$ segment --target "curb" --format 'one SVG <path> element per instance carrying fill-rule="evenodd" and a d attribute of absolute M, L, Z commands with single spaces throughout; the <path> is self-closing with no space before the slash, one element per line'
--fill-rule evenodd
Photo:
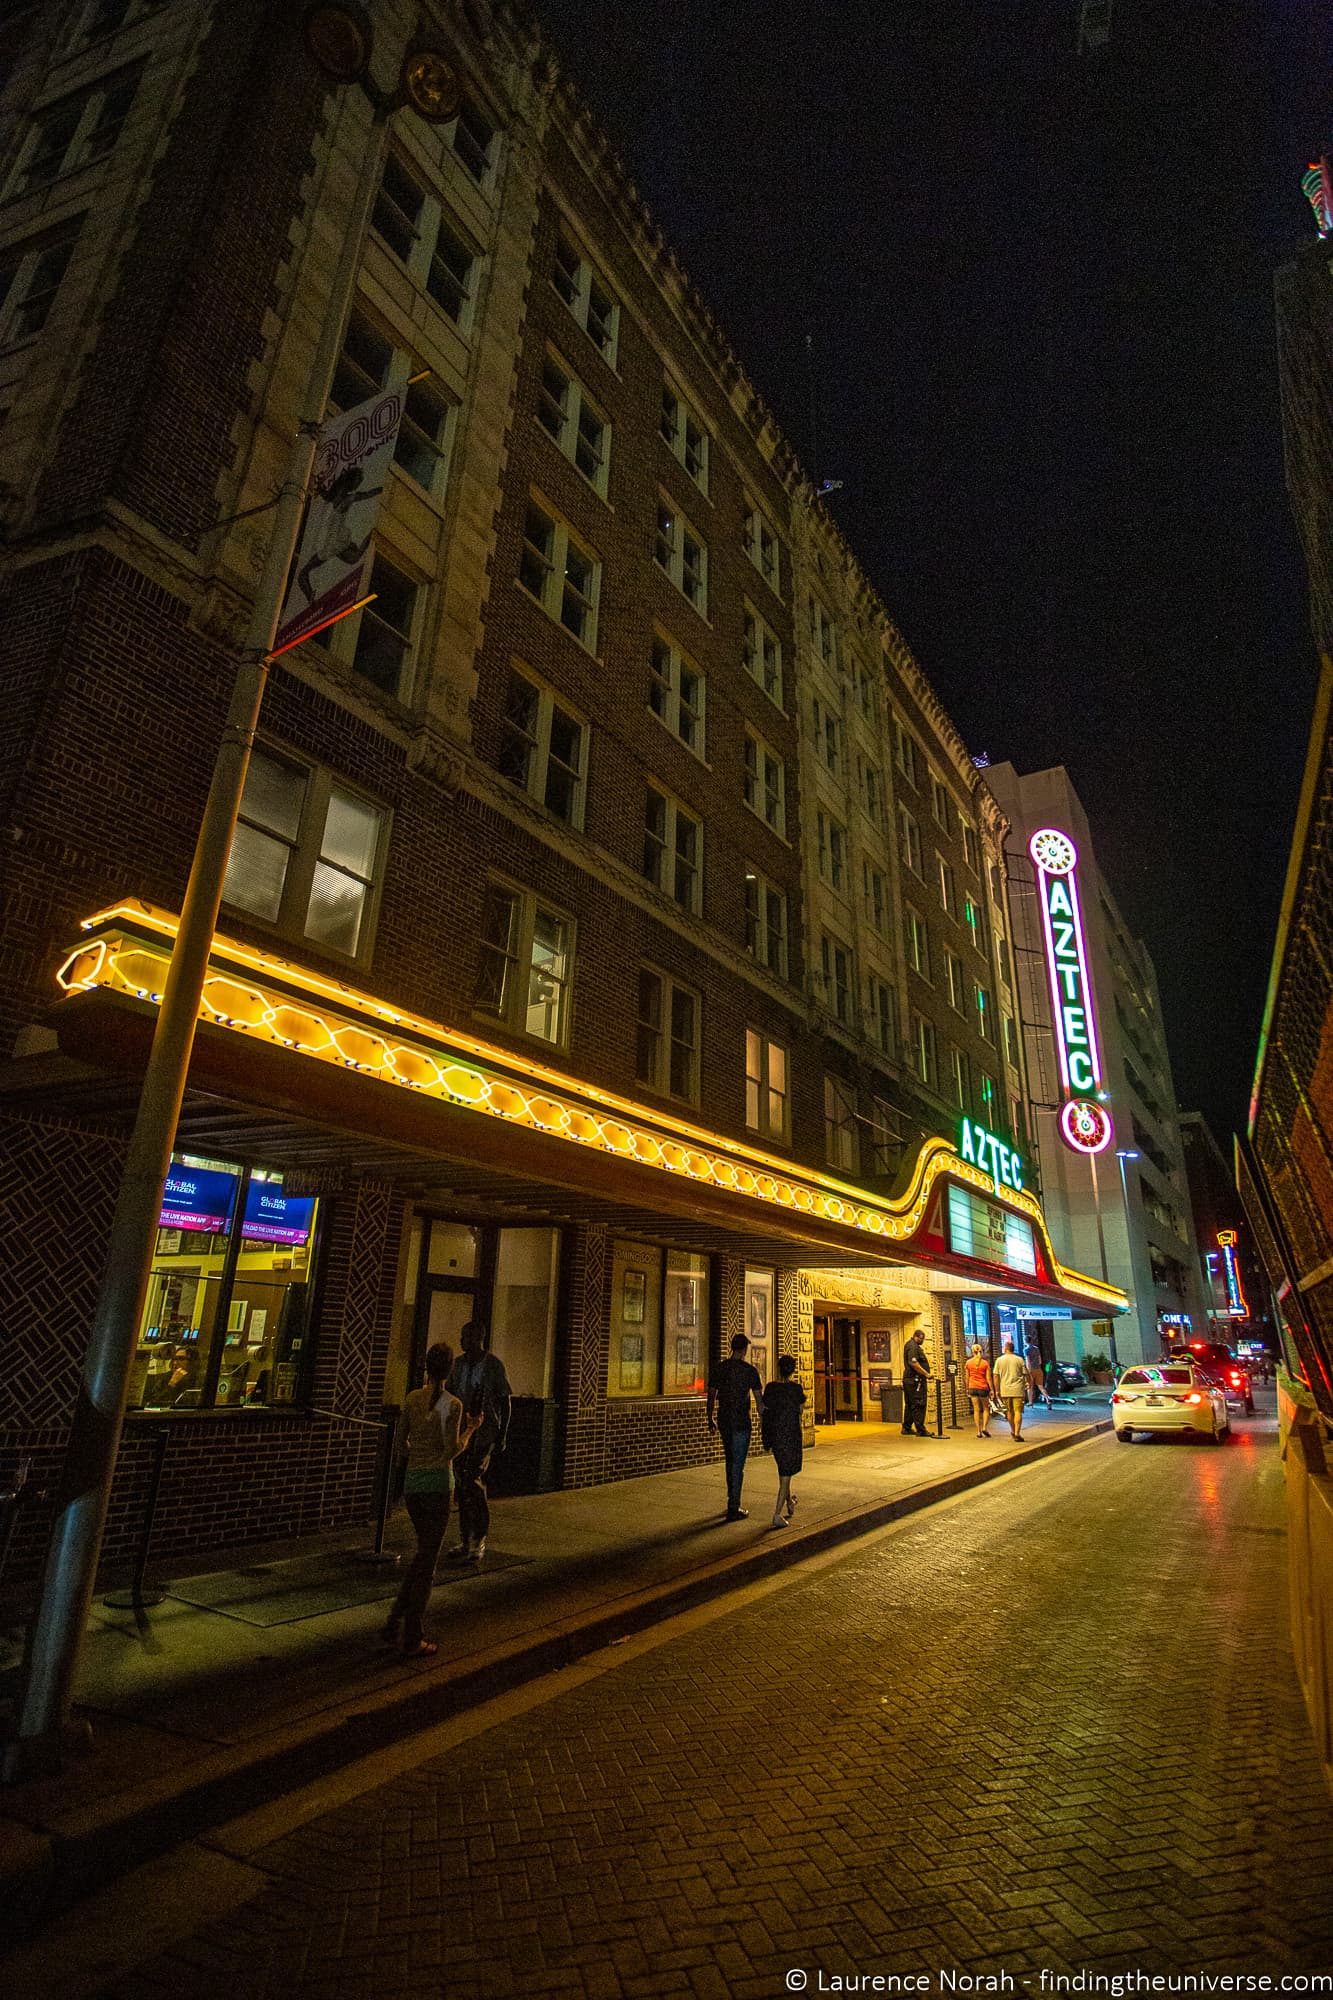
<path fill-rule="evenodd" d="M 14 1814 L 0 1820 L 0 1947 L 21 1944 L 52 1917 L 160 1854 L 410 1734 L 439 1723 L 669 1618 L 952 1497 L 1111 1430 L 1109 1417 L 1031 1446 L 1019 1458 L 992 1460 L 907 1489 L 887 1499 L 710 1563 L 682 1578 L 628 1595 L 580 1618 L 552 1621 L 511 1645 L 471 1655 L 397 1688 L 339 1706 L 204 1757 L 186 1773 L 161 1776 L 129 1792 L 35 1828 Z"/>

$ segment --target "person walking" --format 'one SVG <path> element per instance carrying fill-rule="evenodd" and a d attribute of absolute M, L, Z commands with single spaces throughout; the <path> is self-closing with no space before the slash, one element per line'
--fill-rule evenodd
<path fill-rule="evenodd" d="M 789 1524 L 796 1504 L 791 1488 L 792 1478 L 801 1471 L 803 1459 L 801 1413 L 806 1399 L 804 1389 L 795 1379 L 796 1360 L 791 1354 L 783 1354 L 777 1362 L 779 1379 L 764 1386 L 760 1431 L 765 1445 L 772 1451 L 779 1478 L 771 1526 L 778 1529 Z"/>
<path fill-rule="evenodd" d="M 449 1554 L 448 1561 L 480 1566 L 485 1555 L 490 1516 L 486 1477 L 493 1455 L 504 1452 L 511 1413 L 511 1389 L 500 1358 L 485 1347 L 489 1331 L 482 1321 L 473 1319 L 459 1330 L 462 1352 L 450 1372 L 447 1387 L 459 1400 L 466 1415 L 477 1419 L 466 1446 L 453 1468 L 457 1493 L 460 1542 Z"/>
<path fill-rule="evenodd" d="M 920 1329 L 913 1332 L 905 1344 L 903 1359 L 903 1434 L 926 1437 L 925 1422 L 927 1387 L 931 1371 L 925 1355 Z"/>
<path fill-rule="evenodd" d="M 437 1343 L 425 1356 L 426 1384 L 406 1396 L 395 1435 L 395 1455 L 408 1457 L 403 1490 L 406 1507 L 417 1537 L 416 1549 L 381 1635 L 388 1643 L 396 1643 L 404 1659 L 435 1655 L 438 1645 L 423 1638 L 422 1619 L 432 1590 L 435 1567 L 449 1518 L 453 1460 L 464 1450 L 478 1419 L 465 1417 L 460 1402 L 444 1388 L 454 1359 L 449 1346 Z"/>
<path fill-rule="evenodd" d="M 965 1364 L 965 1378 L 977 1435 L 980 1439 L 991 1436 L 989 1425 L 992 1389 L 990 1364 L 979 1340 L 974 1340 Z"/>
<path fill-rule="evenodd" d="M 1023 1418 L 1027 1398 L 1028 1373 L 1025 1361 L 1015 1351 L 1012 1338 L 1004 1341 L 1002 1353 L 993 1365 L 992 1376 L 995 1392 L 1001 1399 L 1014 1441 L 1021 1441 Z"/>
<path fill-rule="evenodd" d="M 1043 1366 L 1038 1340 L 1030 1337 L 1025 1346 L 1025 1362 L 1028 1380 L 1028 1402 L 1034 1407 L 1039 1398 L 1048 1410 L 1052 1406 L 1045 1387 Z"/>
<path fill-rule="evenodd" d="M 740 1506 L 744 1469 L 751 1438 L 750 1399 L 762 1410 L 763 1385 L 757 1370 L 745 1359 L 749 1344 L 746 1334 L 738 1333 L 732 1338 L 730 1358 L 714 1365 L 707 1392 L 707 1419 L 709 1430 L 721 1434 L 726 1477 L 727 1500 L 726 1519 L 732 1521 L 748 1518 L 748 1511 Z"/>

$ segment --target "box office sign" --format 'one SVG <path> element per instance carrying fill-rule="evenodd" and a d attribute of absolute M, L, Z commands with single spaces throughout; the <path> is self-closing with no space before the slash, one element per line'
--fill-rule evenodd
<path fill-rule="evenodd" d="M 360 607 L 367 599 L 362 595 L 365 572 L 385 481 L 397 439 L 402 407 L 402 393 L 393 391 L 374 396 L 322 427 L 316 451 L 311 502 L 272 651 L 277 655 Z"/>

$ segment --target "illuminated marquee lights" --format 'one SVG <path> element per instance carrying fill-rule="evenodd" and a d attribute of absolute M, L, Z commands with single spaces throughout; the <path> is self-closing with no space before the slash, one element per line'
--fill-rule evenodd
<path fill-rule="evenodd" d="M 1065 1099 L 1058 1122 L 1062 1139 L 1073 1150 L 1094 1154 L 1107 1149 L 1114 1133 L 1111 1118 L 1099 1100 L 1102 1078 L 1076 876 L 1077 848 L 1067 834 L 1047 827 L 1034 832 L 1029 843 L 1041 907 L 1052 998 L 1052 1018 Z"/>
<path fill-rule="evenodd" d="M 285 1050 L 569 1141 L 882 1240 L 906 1243 L 921 1226 L 934 1185 L 944 1174 L 996 1196 L 1032 1219 L 1042 1236 L 1056 1284 L 1120 1311 L 1127 1302 L 1116 1288 L 1061 1266 L 1054 1255 L 1040 1205 L 1030 1193 L 1006 1187 L 939 1137 L 926 1141 L 906 1193 L 891 1201 L 868 1198 L 864 1190 L 819 1174 L 793 1174 L 791 1163 L 655 1111 L 651 1127 L 642 1106 L 381 1001 L 216 933 L 200 1007 L 200 1020 Z M 68 954 L 56 977 L 67 994 L 103 988 L 160 1005 L 177 924 L 170 914 L 139 904 L 118 906 L 83 921 L 84 931 L 98 933 Z"/>
<path fill-rule="evenodd" d="M 1223 1257 L 1228 1304 L 1228 1312 L 1235 1317 L 1248 1318 L 1248 1306 L 1243 1293 L 1235 1250 L 1237 1232 L 1230 1230 L 1218 1231 L 1218 1241 Z"/>

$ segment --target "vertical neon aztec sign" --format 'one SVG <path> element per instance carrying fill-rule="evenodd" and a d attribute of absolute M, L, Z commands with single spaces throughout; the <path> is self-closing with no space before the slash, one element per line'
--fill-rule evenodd
<path fill-rule="evenodd" d="M 1052 1017 L 1064 1099 L 1058 1119 L 1062 1139 L 1073 1150 L 1094 1154 L 1107 1149 L 1114 1133 L 1111 1119 L 1101 1100 L 1102 1076 L 1076 878 L 1077 849 L 1067 834 L 1047 827 L 1032 834 L 1028 850 L 1034 865 L 1041 909 L 1052 998 Z"/>
<path fill-rule="evenodd" d="M 1241 1285 L 1235 1249 L 1237 1232 L 1230 1230 L 1220 1230 L 1217 1239 L 1223 1255 L 1229 1314 L 1234 1317 L 1248 1317 L 1248 1308 Z"/>

